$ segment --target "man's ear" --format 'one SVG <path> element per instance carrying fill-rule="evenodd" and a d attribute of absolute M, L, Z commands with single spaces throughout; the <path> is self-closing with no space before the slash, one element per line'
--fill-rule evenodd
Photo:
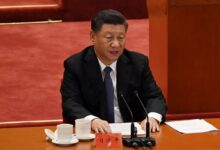
<path fill-rule="evenodd" d="M 92 29 L 90 32 L 90 39 L 93 43 L 95 40 L 95 33 Z"/>

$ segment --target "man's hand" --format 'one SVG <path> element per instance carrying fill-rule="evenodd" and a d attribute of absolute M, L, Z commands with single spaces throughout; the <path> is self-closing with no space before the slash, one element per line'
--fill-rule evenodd
<path fill-rule="evenodd" d="M 100 118 L 95 118 L 97 119 L 93 119 L 91 123 L 92 130 L 93 130 L 97 133 L 111 133 L 112 132 L 110 127 L 107 121 L 99 119 Z"/>
<path fill-rule="evenodd" d="M 160 130 L 159 124 L 157 120 L 151 117 L 149 117 L 150 126 L 151 130 L 150 128 L 151 132 L 159 132 Z M 144 119 L 141 123 L 141 125 L 142 129 L 146 130 L 146 125 L 147 119 Z"/>

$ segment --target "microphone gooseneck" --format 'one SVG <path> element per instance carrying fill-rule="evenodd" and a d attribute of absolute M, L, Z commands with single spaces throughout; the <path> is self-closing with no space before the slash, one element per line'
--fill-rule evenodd
<path fill-rule="evenodd" d="M 133 118 L 133 114 L 127 102 L 126 101 L 122 92 L 120 92 L 120 95 L 126 106 L 126 107 L 128 110 L 130 114 L 131 118 L 131 139 L 137 137 L 137 130 L 134 124 Z"/>
<path fill-rule="evenodd" d="M 128 110 L 130 114 L 131 118 L 131 137 L 129 138 L 123 138 L 123 144 L 128 147 L 132 147 L 136 149 L 136 148 L 141 147 L 144 149 L 145 149 L 148 144 L 147 143 L 146 137 L 137 137 L 137 128 L 135 127 L 134 122 L 133 114 L 127 102 L 124 97 L 123 93 L 121 92 L 120 91 L 120 96 L 124 102 L 126 107 Z"/>
<path fill-rule="evenodd" d="M 134 92 L 134 94 L 138 99 L 140 103 L 142 106 L 143 109 L 144 107 L 143 111 L 144 110 L 147 118 L 148 120 L 148 114 L 147 116 L 148 112 L 146 110 L 144 105 L 140 98 L 138 93 L 136 89 Z"/>
<path fill-rule="evenodd" d="M 122 92 L 120 92 L 120 95 L 126 106 L 130 114 L 132 122 L 133 122 L 133 114 L 127 102 L 126 101 Z"/>
<path fill-rule="evenodd" d="M 146 123 L 146 146 L 150 147 L 151 149 L 151 147 L 156 145 L 156 142 L 154 138 L 152 138 L 150 132 L 151 134 L 150 128 L 150 124 L 148 114 L 146 109 L 141 99 L 140 98 L 138 93 L 136 89 L 134 92 L 133 92 L 135 96 L 136 96 L 142 107 L 146 115 L 147 122 Z"/>
<path fill-rule="evenodd" d="M 149 120 L 148 113 L 143 103 L 140 98 L 138 93 L 136 89 L 134 92 L 135 97 L 136 96 L 140 103 L 145 113 L 147 121 L 146 124 L 146 137 L 150 137 L 150 125 Z"/>

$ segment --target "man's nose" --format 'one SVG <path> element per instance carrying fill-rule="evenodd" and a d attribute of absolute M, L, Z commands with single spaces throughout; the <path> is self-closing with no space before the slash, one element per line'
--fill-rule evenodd
<path fill-rule="evenodd" d="M 113 39 L 111 46 L 114 47 L 119 47 L 120 46 L 120 42 L 116 39 L 114 41 Z"/>

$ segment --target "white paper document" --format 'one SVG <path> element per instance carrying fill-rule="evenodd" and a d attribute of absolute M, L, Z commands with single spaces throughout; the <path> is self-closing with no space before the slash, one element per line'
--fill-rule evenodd
<path fill-rule="evenodd" d="M 193 119 L 191 120 L 176 121 L 164 122 L 168 125 L 178 131 L 182 133 L 188 134 L 191 133 L 201 133 L 213 131 L 218 131 L 218 129 L 214 127 L 214 126 L 202 119 Z"/>
<path fill-rule="evenodd" d="M 125 136 L 126 135 L 130 135 L 131 129 L 131 123 L 114 123 L 110 124 L 110 126 L 113 134 L 114 133 L 120 133 Z M 141 135 L 145 134 L 145 131 L 141 128 L 140 123 L 139 125 L 136 121 L 134 124 L 137 129 L 137 135 Z"/>

